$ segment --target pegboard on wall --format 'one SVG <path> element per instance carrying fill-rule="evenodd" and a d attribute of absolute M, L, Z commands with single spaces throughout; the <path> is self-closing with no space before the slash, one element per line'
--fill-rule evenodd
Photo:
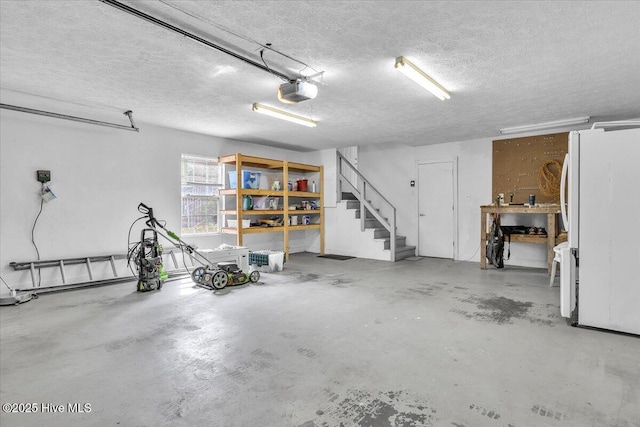
<path fill-rule="evenodd" d="M 529 203 L 529 195 L 533 193 L 536 197 L 536 203 L 559 203 L 559 183 L 562 165 L 564 157 L 568 150 L 568 133 L 562 133 L 498 140 L 493 140 L 492 175 L 492 201 L 495 201 L 499 193 L 504 193 L 505 203 L 510 203 L 510 193 L 514 194 L 512 203 L 517 204 Z"/>

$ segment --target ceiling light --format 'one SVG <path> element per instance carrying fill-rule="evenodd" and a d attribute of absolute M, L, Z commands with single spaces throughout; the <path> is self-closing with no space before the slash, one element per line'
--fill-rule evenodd
<path fill-rule="evenodd" d="M 511 134 L 532 131 L 547 129 L 564 127 L 574 125 L 589 123 L 590 117 L 585 115 L 585 117 L 581 117 L 563 120 L 547 122 L 537 124 L 509 127 L 500 129 L 500 134 Z"/>
<path fill-rule="evenodd" d="M 616 121 L 604 122 L 597 122 L 593 123 L 591 129 L 601 128 L 624 127 L 633 127 L 635 128 L 640 127 L 640 118 L 635 119 L 623 120 Z"/>
<path fill-rule="evenodd" d="M 421 86 L 429 91 L 441 100 L 450 99 L 450 94 L 445 88 L 419 68 L 404 57 L 401 56 L 396 58 L 395 67 L 408 77 Z"/>
<path fill-rule="evenodd" d="M 317 127 L 317 122 L 309 118 L 295 114 L 259 103 L 253 103 L 252 110 L 259 113 L 285 120 L 298 124 L 309 127 Z"/>

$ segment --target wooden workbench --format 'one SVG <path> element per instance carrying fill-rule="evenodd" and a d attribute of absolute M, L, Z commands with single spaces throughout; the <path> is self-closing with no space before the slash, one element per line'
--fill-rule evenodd
<path fill-rule="evenodd" d="M 488 235 L 487 224 L 487 215 L 490 214 L 542 214 L 547 216 L 547 224 L 546 226 L 547 236 L 542 235 L 514 234 L 511 235 L 511 242 L 520 243 L 547 244 L 547 261 L 548 273 L 550 275 L 554 257 L 553 248 L 559 243 L 567 238 L 558 239 L 557 219 L 557 215 L 561 213 L 559 205 L 534 206 L 534 207 L 519 205 L 487 205 L 481 207 L 481 231 L 480 254 L 480 266 L 482 270 L 486 269 L 487 262 L 486 255 L 486 244 Z"/>

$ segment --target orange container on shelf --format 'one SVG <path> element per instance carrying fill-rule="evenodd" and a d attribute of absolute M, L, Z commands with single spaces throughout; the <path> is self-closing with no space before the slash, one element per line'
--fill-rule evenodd
<path fill-rule="evenodd" d="M 300 191 L 304 192 L 308 191 L 308 180 L 306 179 L 302 179 L 297 181 L 297 190 Z"/>

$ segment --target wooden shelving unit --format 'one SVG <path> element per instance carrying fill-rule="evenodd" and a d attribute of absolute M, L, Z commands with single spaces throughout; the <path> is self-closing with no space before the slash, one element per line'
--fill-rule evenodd
<path fill-rule="evenodd" d="M 247 234 L 270 233 L 283 233 L 283 249 L 287 260 L 289 256 L 289 233 L 301 230 L 320 230 L 320 252 L 324 255 L 324 222 L 323 167 L 279 160 L 244 155 L 237 153 L 231 155 L 219 157 L 218 162 L 235 168 L 236 178 L 236 188 L 227 188 L 220 191 L 220 196 L 225 198 L 224 209 L 220 211 L 225 223 L 228 217 L 234 217 L 238 224 L 237 228 L 225 227 L 221 228 L 222 233 L 236 235 L 236 242 L 237 246 L 243 246 L 243 237 Z M 266 175 L 281 175 L 281 190 L 242 188 L 242 170 L 256 171 Z M 243 210 L 243 196 L 278 198 L 279 209 L 259 209 Z M 288 189 L 288 182 L 295 177 L 305 178 L 312 177 L 317 183 L 318 192 L 302 191 L 293 191 Z M 245 228 L 241 227 L 243 219 L 259 220 L 261 216 L 268 217 L 278 217 L 282 219 L 283 224 L 276 226 L 253 226 Z M 297 210 L 290 210 L 289 206 L 296 205 L 304 200 L 314 200 L 318 205 L 316 209 Z M 310 224 L 289 225 L 289 219 L 290 215 L 308 215 L 312 218 Z M 269 187 L 273 183 L 267 179 Z M 232 200 L 231 206 L 226 202 Z"/>

